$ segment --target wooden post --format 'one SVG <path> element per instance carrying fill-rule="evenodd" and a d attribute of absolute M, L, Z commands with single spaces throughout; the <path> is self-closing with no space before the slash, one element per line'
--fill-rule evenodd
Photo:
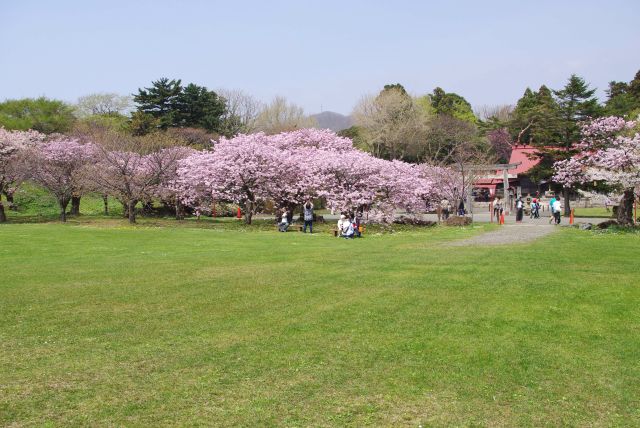
<path fill-rule="evenodd" d="M 505 200 L 503 212 L 508 215 L 507 207 L 510 207 L 510 199 L 508 191 L 509 186 L 508 171 L 505 167 L 503 170 L 503 175 L 504 197 L 504 202 Z"/>

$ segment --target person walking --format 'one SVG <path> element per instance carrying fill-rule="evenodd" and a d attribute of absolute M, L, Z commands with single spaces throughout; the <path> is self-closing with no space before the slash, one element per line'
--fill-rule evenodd
<path fill-rule="evenodd" d="M 556 199 L 553 203 L 553 215 L 555 220 L 555 224 L 558 225 L 561 223 L 561 212 L 562 208 L 560 199 Z"/>
<path fill-rule="evenodd" d="M 307 227 L 308 225 L 309 229 L 309 232 L 312 233 L 313 223 L 313 215 L 314 217 L 313 209 L 313 205 L 311 201 L 307 201 L 304 206 L 304 210 L 303 215 L 304 223 L 303 232 L 306 233 Z"/>
<path fill-rule="evenodd" d="M 550 213 L 549 222 L 550 223 L 555 220 L 554 212 L 554 208 L 553 208 L 555 201 L 556 203 L 556 199 L 555 194 L 549 202 L 549 209 Z"/>
<path fill-rule="evenodd" d="M 524 203 L 521 196 L 518 196 L 517 200 L 516 201 L 516 222 L 522 222 L 524 213 Z"/>
<path fill-rule="evenodd" d="M 502 202 L 500 198 L 496 197 L 493 203 L 493 214 L 496 218 L 496 222 L 499 223 L 500 221 L 500 217 L 502 213 Z"/>
<path fill-rule="evenodd" d="M 458 215 L 460 216 L 464 216 L 465 214 L 465 209 L 464 200 L 462 199 L 461 198 L 458 207 Z"/>
<path fill-rule="evenodd" d="M 531 211 L 530 218 L 535 219 L 539 218 L 539 207 L 540 209 L 539 203 L 537 198 L 533 198 L 531 205 Z"/>

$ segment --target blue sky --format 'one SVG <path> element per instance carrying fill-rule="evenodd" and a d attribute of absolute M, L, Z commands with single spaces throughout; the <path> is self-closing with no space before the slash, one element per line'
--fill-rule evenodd
<path fill-rule="evenodd" d="M 640 68 L 640 1 L 392 1 L 215 1 L 109 0 L 59 1 L 0 0 L 0 99 L 45 96 L 75 101 L 78 96 L 101 91 L 129 94 L 163 76 L 216 88 L 242 89 L 264 101 L 281 94 L 312 113 L 325 109 L 348 114 L 362 95 L 379 91 L 384 84 L 400 82 L 414 95 L 427 93 L 437 86 L 462 95 L 474 105 L 514 104 L 527 86 L 536 88 L 543 84 L 559 89 L 571 73 L 578 73 L 599 90 L 601 98 L 609 80 L 629 81 Z"/>

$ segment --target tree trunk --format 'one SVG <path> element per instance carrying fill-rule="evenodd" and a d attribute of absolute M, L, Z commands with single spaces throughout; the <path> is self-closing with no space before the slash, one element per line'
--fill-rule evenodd
<path fill-rule="evenodd" d="M 129 223 L 134 224 L 136 223 L 136 219 L 135 208 L 137 201 L 130 201 L 129 200 L 127 212 L 128 210 L 128 217 Z"/>
<path fill-rule="evenodd" d="M 566 216 L 570 216 L 571 212 L 570 203 L 570 189 L 565 187 L 564 189 L 563 187 L 564 210 L 564 215 Z"/>
<path fill-rule="evenodd" d="M 245 224 L 250 225 L 252 221 L 253 207 L 253 206 L 252 202 L 248 201 L 247 201 L 245 205 Z"/>
<path fill-rule="evenodd" d="M 123 208 L 123 214 L 124 218 L 128 218 L 129 216 L 129 207 L 128 203 L 122 202 Z"/>
<path fill-rule="evenodd" d="M 104 194 L 103 196 L 102 194 L 104 209 L 104 215 L 107 216 L 109 215 L 108 202 L 108 195 Z"/>
<path fill-rule="evenodd" d="M 633 209 L 634 201 L 635 197 L 633 188 L 626 188 L 619 204 L 617 212 L 617 220 L 619 224 L 624 225 L 633 225 L 634 220 L 633 217 Z"/>
<path fill-rule="evenodd" d="M 184 220 L 184 218 L 185 218 L 183 205 L 181 203 L 179 199 L 176 199 L 175 205 L 176 213 L 176 220 Z"/>
<path fill-rule="evenodd" d="M 14 202 L 14 191 L 7 191 L 3 194 L 5 194 L 9 209 L 13 211 L 17 211 L 17 206 Z"/>
<path fill-rule="evenodd" d="M 6 214 L 5 213 L 4 206 L 1 200 L 0 201 L 0 223 L 6 222 L 7 220 Z"/>
<path fill-rule="evenodd" d="M 71 201 L 71 215 L 77 216 L 80 215 L 80 201 L 81 197 L 79 196 L 72 196 Z"/>
<path fill-rule="evenodd" d="M 60 212 L 60 221 L 62 222 L 66 222 L 67 218 L 66 217 L 66 210 L 69 202 L 70 201 L 64 198 L 57 201 L 59 202 Z"/>

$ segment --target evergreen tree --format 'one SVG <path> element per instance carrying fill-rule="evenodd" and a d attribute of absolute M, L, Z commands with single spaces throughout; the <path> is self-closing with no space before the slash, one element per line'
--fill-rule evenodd
<path fill-rule="evenodd" d="M 579 123 L 598 116 L 603 112 L 596 97 L 594 96 L 596 89 L 589 89 L 589 85 L 579 76 L 572 74 L 564 88 L 560 90 L 554 91 L 559 106 L 560 114 L 563 120 L 562 127 L 562 142 L 565 149 L 570 149 L 571 146 L 580 139 L 580 127 Z"/>
<path fill-rule="evenodd" d="M 183 87 L 180 80 L 163 78 L 153 82 L 150 88 L 140 89 L 134 100 L 138 105 L 138 114 L 134 118 L 136 123 L 131 127 L 139 134 L 149 131 L 149 126 L 156 126 L 162 129 L 173 127 L 186 127 L 203 128 L 211 132 L 219 132 L 221 128 L 221 122 L 226 108 L 224 100 L 213 91 L 209 91 L 206 87 L 192 84 Z M 151 118 L 157 120 L 157 126 Z"/>
<path fill-rule="evenodd" d="M 580 140 L 580 123 L 601 115 L 602 109 L 594 95 L 596 89 L 589 89 L 589 85 L 579 76 L 572 74 L 564 88 L 560 90 L 554 91 L 559 107 L 560 115 L 562 119 L 561 138 L 557 144 L 559 149 L 552 149 L 544 150 L 544 153 L 554 161 L 558 161 L 570 158 L 576 153 L 572 146 Z M 569 188 L 565 187 L 563 189 L 565 215 L 570 215 L 570 193 Z"/>
<path fill-rule="evenodd" d="M 541 146 L 555 145 L 561 136 L 560 132 L 561 126 L 561 119 L 559 107 L 552 95 L 552 91 L 543 84 L 536 93 L 527 87 L 522 97 L 518 101 L 513 113 L 513 117 L 508 127 L 516 143 Z"/>
<path fill-rule="evenodd" d="M 221 118 L 225 112 L 225 102 L 214 91 L 210 91 L 205 87 L 192 84 L 188 84 L 179 95 L 177 101 L 178 116 L 177 125 L 184 127 L 188 127 L 203 128 L 211 132 L 219 132 L 221 128 Z"/>
<path fill-rule="evenodd" d="M 158 119 L 160 128 L 165 129 L 172 126 L 176 126 L 178 119 L 178 101 L 182 91 L 181 80 L 163 78 L 152 82 L 151 88 L 139 89 L 138 94 L 133 97 L 138 106 L 138 111 L 152 116 Z"/>
<path fill-rule="evenodd" d="M 640 70 L 630 83 L 620 82 L 613 81 L 609 83 L 609 87 L 607 91 L 608 98 L 605 104 L 605 111 L 607 115 L 612 115 L 622 117 L 627 117 L 634 120 L 640 113 Z"/>
<path fill-rule="evenodd" d="M 382 94 L 387 91 L 398 91 L 404 95 L 408 97 L 409 97 L 409 95 L 404 87 L 404 86 L 399 83 L 395 83 L 397 84 L 386 84 L 381 92 L 381 94 Z"/>

